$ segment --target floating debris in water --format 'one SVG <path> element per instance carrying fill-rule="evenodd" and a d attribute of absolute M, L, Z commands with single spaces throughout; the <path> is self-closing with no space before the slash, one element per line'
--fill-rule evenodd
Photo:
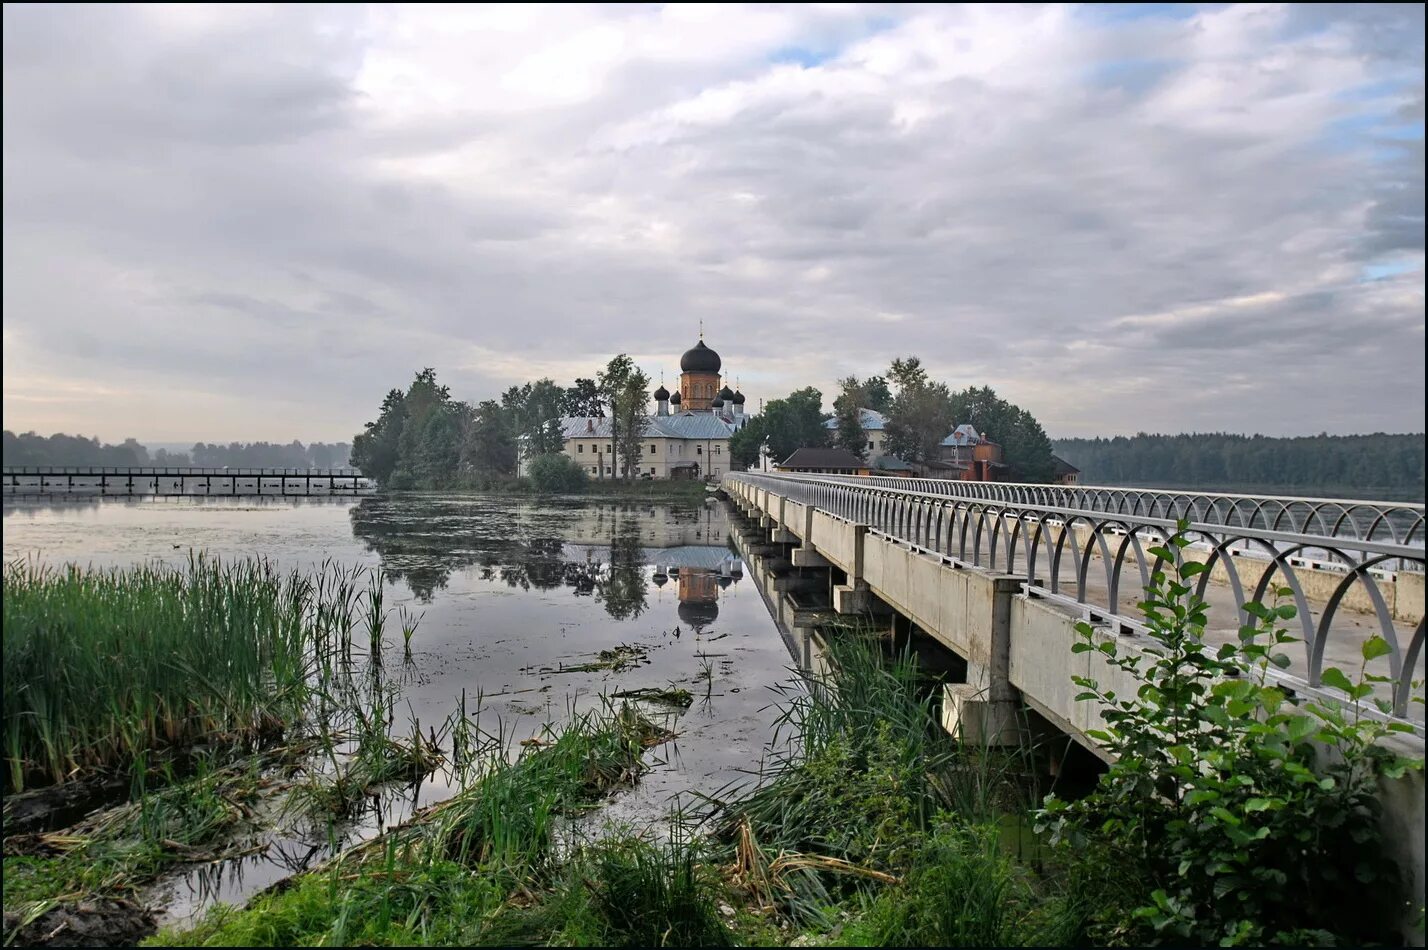
<path fill-rule="evenodd" d="M 666 688 L 645 688 L 615 692 L 611 694 L 614 698 L 634 699 L 687 709 L 693 703 L 693 696 L 688 690 L 672 685 Z"/>

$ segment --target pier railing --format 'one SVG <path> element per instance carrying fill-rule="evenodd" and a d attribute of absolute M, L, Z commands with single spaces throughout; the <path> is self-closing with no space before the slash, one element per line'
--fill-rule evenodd
<path fill-rule="evenodd" d="M 1425 633 L 1421 596 L 1425 561 L 1422 505 L 1032 485 L 944 482 L 933 480 L 747 473 L 724 476 L 804 504 L 951 563 L 1022 577 L 1025 592 L 1069 605 L 1090 619 L 1144 631 L 1134 607 L 1141 589 L 1167 564 L 1149 550 L 1180 534 L 1193 544 L 1192 554 L 1209 567 L 1193 581 L 1202 598 L 1213 576 L 1223 579 L 1232 593 L 1240 624 L 1251 622 L 1245 604 L 1270 600 L 1276 588 L 1288 588 L 1298 612 L 1294 621 L 1304 656 L 1295 665 L 1310 688 L 1321 686 L 1327 647 L 1338 637 L 1364 638 L 1357 621 L 1345 621 L 1341 609 L 1351 592 L 1369 611 L 1371 628 L 1389 645 L 1393 716 L 1407 717 Z M 1417 585 L 1418 598 L 1402 634 L 1394 618 L 1404 619 L 1403 609 L 1386 595 L 1386 586 L 1401 574 Z M 1312 609 L 1308 589 L 1312 578 L 1320 608 Z"/>

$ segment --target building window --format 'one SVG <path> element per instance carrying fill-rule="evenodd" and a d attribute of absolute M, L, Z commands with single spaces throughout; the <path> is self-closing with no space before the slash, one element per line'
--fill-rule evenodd
<path fill-rule="evenodd" d="M 598 468 L 594 466 L 590 466 L 590 473 L 593 474 L 598 474 Z"/>
<path fill-rule="evenodd" d="M 714 454 L 722 454 L 722 445 L 714 445 Z"/>
<path fill-rule="evenodd" d="M 696 445 L 696 455 L 702 455 L 703 445 Z"/>
<path fill-rule="evenodd" d="M 577 453 L 583 454 L 585 449 L 584 445 L 581 443 L 577 443 Z"/>
<path fill-rule="evenodd" d="M 656 454 L 656 445 L 652 444 L 649 447 L 649 454 L 653 455 Z"/>
<path fill-rule="evenodd" d="M 654 476 L 656 471 L 654 467 L 653 466 L 649 468 L 649 475 Z"/>
<path fill-rule="evenodd" d="M 874 442 L 870 440 L 868 443 L 867 448 L 872 451 L 875 447 L 875 446 Z"/>

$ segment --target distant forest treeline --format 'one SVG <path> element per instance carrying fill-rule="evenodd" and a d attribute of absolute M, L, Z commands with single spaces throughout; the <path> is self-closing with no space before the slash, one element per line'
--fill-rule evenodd
<path fill-rule="evenodd" d="M 116 467 L 153 465 L 160 466 L 324 468 L 346 466 L 351 449 L 347 443 L 312 443 L 307 445 L 295 440 L 287 445 L 263 442 L 219 444 L 196 443 L 189 452 L 171 452 L 161 448 L 151 452 L 132 437 L 117 445 L 103 444 L 96 438 L 58 434 L 47 437 L 31 432 L 18 434 L 5 430 L 3 434 L 3 466 L 97 466 Z"/>
<path fill-rule="evenodd" d="M 1082 484 L 1157 485 L 1181 485 L 1189 488 L 1239 490 L 1300 488 L 1313 490 L 1380 489 L 1422 498 L 1425 484 L 1425 434 L 1324 435 L 1284 438 L 1216 433 L 1165 435 L 1141 433 L 1133 437 L 1054 440 L 1054 453 L 1081 469 Z"/>

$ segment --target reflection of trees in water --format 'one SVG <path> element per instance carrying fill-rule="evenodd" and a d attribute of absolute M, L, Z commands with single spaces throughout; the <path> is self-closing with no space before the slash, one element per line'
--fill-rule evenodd
<path fill-rule="evenodd" d="M 482 580 L 497 580 L 520 590 L 570 588 L 578 596 L 594 596 L 614 619 L 637 617 L 646 607 L 647 584 L 644 549 L 640 540 L 641 520 L 617 509 L 600 515 L 600 525 L 608 524 L 610 552 L 607 562 L 589 555 L 583 562 L 566 559 L 564 538 L 557 536 L 518 537 L 521 529 L 508 510 L 441 498 L 364 499 L 349 510 L 354 535 L 379 556 L 384 572 L 407 585 L 417 599 L 425 603 L 446 586 L 452 572 L 479 567 Z"/>
<path fill-rule="evenodd" d="M 644 569 L 644 550 L 640 540 L 640 527 L 638 522 L 627 519 L 614 523 L 610 543 L 610 562 L 602 585 L 597 588 L 608 613 L 616 619 L 627 619 L 639 616 L 646 609 L 647 581 Z"/>

